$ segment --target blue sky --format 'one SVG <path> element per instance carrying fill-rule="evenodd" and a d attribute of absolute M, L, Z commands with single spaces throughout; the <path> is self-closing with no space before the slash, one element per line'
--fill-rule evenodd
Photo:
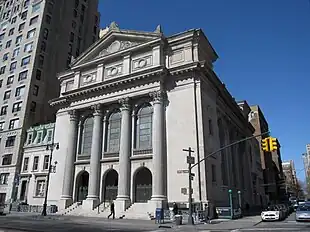
<path fill-rule="evenodd" d="M 161 24 L 165 34 L 169 35 L 193 28 L 202 28 L 219 55 L 219 59 L 215 65 L 215 71 L 228 88 L 232 95 L 239 100 L 246 99 L 249 104 L 259 104 L 268 122 L 273 136 L 278 137 L 282 147 L 282 160 L 294 159 L 299 177 L 304 178 L 304 172 L 299 170 L 303 168 L 301 155 L 305 150 L 306 143 L 310 143 L 310 108 L 309 104 L 310 72 L 310 0 L 262 0 L 258 1 L 240 0 L 197 0 L 193 1 L 185 0 L 118 0 L 100 0 L 99 9 L 101 13 L 101 28 L 109 25 L 111 21 L 116 21 L 121 28 L 148 31 L 154 31 L 157 25 Z"/>

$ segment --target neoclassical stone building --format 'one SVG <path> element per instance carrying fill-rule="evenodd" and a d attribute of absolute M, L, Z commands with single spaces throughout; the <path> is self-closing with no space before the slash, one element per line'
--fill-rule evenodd
<path fill-rule="evenodd" d="M 113 22 L 107 33 L 84 53 L 73 61 L 69 70 L 58 75 L 61 87 L 60 97 L 51 101 L 51 106 L 58 108 L 55 130 L 55 142 L 59 142 L 60 149 L 54 152 L 53 161 L 58 163 L 57 172 L 51 175 L 50 190 L 48 198 L 49 204 L 57 204 L 61 210 L 72 206 L 78 212 L 97 212 L 96 208 L 114 200 L 116 207 L 116 213 L 128 215 L 154 213 L 156 207 L 166 206 L 168 202 L 186 203 L 188 199 L 188 175 L 181 170 L 187 169 L 186 154 L 182 150 L 189 147 L 193 148 L 196 161 L 219 148 L 219 146 L 253 134 L 253 128 L 225 87 L 213 71 L 213 64 L 218 57 L 202 30 L 195 29 L 167 37 L 162 32 L 159 25 L 154 32 L 122 30 Z M 203 162 L 194 170 L 193 191 L 194 202 L 205 202 L 209 201 L 215 205 L 228 206 L 228 189 L 241 190 L 244 201 L 253 204 L 251 173 L 249 166 L 249 146 L 236 146 Z M 79 206 L 76 202 L 83 202 Z"/>

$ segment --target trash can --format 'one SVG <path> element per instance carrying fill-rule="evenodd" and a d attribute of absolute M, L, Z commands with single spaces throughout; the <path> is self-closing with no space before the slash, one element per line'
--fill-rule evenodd
<path fill-rule="evenodd" d="M 175 215 L 175 224 L 178 225 L 182 225 L 182 218 L 183 220 L 182 215 Z"/>
<path fill-rule="evenodd" d="M 162 208 L 156 208 L 155 216 L 156 222 L 157 223 L 161 223 L 161 222 L 164 218 L 164 209 Z"/>

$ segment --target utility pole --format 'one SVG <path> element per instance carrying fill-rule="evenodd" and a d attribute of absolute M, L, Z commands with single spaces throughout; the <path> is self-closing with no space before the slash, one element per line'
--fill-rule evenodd
<path fill-rule="evenodd" d="M 188 165 L 189 181 L 189 192 L 188 196 L 189 196 L 188 200 L 189 204 L 189 212 L 188 223 L 189 225 L 193 225 L 194 224 L 192 214 L 192 192 L 193 194 L 192 187 L 192 178 L 191 167 L 195 162 L 195 160 L 193 156 L 192 155 L 194 152 L 190 146 L 188 149 L 183 149 L 184 152 L 188 152 L 187 161 Z"/>
<path fill-rule="evenodd" d="M 251 136 L 227 145 L 211 153 L 202 159 L 195 163 L 194 157 L 191 156 L 191 153 L 195 152 L 193 151 L 190 146 L 188 149 L 184 149 L 182 150 L 189 153 L 189 156 L 187 156 L 188 169 L 189 179 L 189 188 L 190 186 L 189 193 L 189 197 L 188 201 L 189 205 L 189 216 L 188 223 L 189 225 L 193 225 L 192 212 L 192 189 L 191 191 L 192 182 L 191 184 L 192 178 L 192 169 L 196 166 L 200 164 L 201 162 L 218 153 L 225 149 L 226 149 L 235 145 L 254 138 L 259 137 L 263 135 L 271 133 L 268 131 L 257 135 Z"/>

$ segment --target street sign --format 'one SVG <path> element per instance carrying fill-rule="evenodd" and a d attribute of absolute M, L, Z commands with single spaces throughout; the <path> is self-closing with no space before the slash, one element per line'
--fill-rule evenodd
<path fill-rule="evenodd" d="M 190 171 L 186 170 L 177 170 L 177 174 L 188 173 Z"/>
<path fill-rule="evenodd" d="M 187 163 L 190 164 L 194 164 L 195 162 L 195 158 L 191 156 L 187 156 Z"/>

